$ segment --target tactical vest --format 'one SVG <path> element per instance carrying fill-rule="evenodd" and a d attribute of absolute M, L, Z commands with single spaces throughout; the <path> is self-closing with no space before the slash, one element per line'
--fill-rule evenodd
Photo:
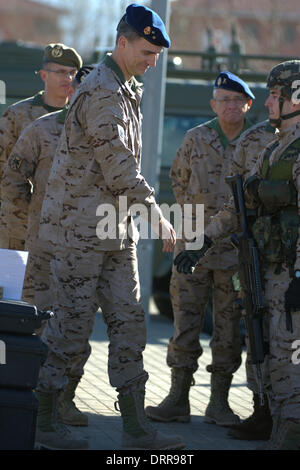
<path fill-rule="evenodd" d="M 296 257 L 296 246 L 298 235 L 298 229 L 300 225 L 300 219 L 298 214 L 297 191 L 293 182 L 292 170 L 300 151 L 300 138 L 298 138 L 284 151 L 277 162 L 270 166 L 270 156 L 278 144 L 277 142 L 265 153 L 262 169 L 262 179 L 259 185 L 258 193 L 261 204 L 258 211 L 258 217 L 252 227 L 252 232 L 258 246 L 263 262 L 279 264 L 274 272 L 278 274 L 281 272 L 281 264 L 286 262 L 289 267 L 291 275 Z"/>

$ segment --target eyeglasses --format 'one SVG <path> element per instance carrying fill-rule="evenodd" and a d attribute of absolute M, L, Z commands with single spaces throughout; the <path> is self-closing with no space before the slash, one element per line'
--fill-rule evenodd
<path fill-rule="evenodd" d="M 248 100 L 243 97 L 237 97 L 233 98 L 227 98 L 219 99 L 215 98 L 214 100 L 217 102 L 221 103 L 223 105 L 227 105 L 230 103 L 232 103 L 236 105 L 242 105 L 246 103 L 247 101 Z"/>
<path fill-rule="evenodd" d="M 58 75 L 58 76 L 62 78 L 65 77 L 69 78 L 74 79 L 77 72 L 77 70 L 76 69 L 69 71 L 62 70 L 58 70 L 44 69 L 45 71 L 54 73 Z"/>

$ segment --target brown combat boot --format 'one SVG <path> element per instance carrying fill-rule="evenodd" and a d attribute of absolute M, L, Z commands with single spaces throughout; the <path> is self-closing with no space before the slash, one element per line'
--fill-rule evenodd
<path fill-rule="evenodd" d="M 272 419 L 269 408 L 268 399 L 266 395 L 264 395 L 264 403 L 263 407 L 260 403 L 259 395 L 254 393 L 253 398 L 254 409 L 253 414 L 241 423 L 233 426 L 229 428 L 228 435 L 231 437 L 242 440 L 264 440 L 266 441 L 270 439 L 272 428 Z"/>
<path fill-rule="evenodd" d="M 176 421 L 185 423 L 190 421 L 190 415 L 189 392 L 193 378 L 193 374 L 191 370 L 187 369 L 171 368 L 171 387 L 169 393 L 158 406 L 147 406 L 145 410 L 146 415 L 153 420 L 157 421 L 166 422 Z"/>
<path fill-rule="evenodd" d="M 74 378 L 72 379 L 68 378 L 68 383 L 65 389 L 60 393 L 58 401 L 59 406 L 58 410 L 59 416 L 60 421 L 65 424 L 75 426 L 88 426 L 88 417 L 79 410 L 76 406 L 73 400 L 75 396 L 75 391 L 79 383 L 80 379 Z"/>
<path fill-rule="evenodd" d="M 35 391 L 35 395 L 37 398 L 39 403 L 38 407 L 37 424 L 35 440 L 35 446 L 37 449 L 62 450 L 86 450 L 90 448 L 87 441 L 73 438 L 71 433 L 66 426 L 59 422 L 57 414 L 58 406 L 57 400 L 58 396 L 58 392 L 52 393 L 44 393 Z"/>
<path fill-rule="evenodd" d="M 231 375 L 225 375 L 214 371 L 211 375 L 211 393 L 210 400 L 205 412 L 204 422 L 221 426 L 230 426 L 239 423 L 239 418 L 231 409 L 228 403 L 228 397 L 229 391 L 233 376 Z"/>
<path fill-rule="evenodd" d="M 182 438 L 178 436 L 169 436 L 162 433 L 154 428 L 147 418 L 144 409 L 144 400 L 145 392 L 142 390 L 136 390 L 123 395 L 121 393 L 118 397 L 118 402 L 123 422 L 122 445 L 122 449 L 165 450 L 174 450 L 184 448 L 185 444 Z"/>

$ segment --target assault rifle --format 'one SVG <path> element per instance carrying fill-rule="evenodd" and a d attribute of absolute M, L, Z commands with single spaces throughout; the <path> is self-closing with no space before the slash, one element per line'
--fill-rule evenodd
<path fill-rule="evenodd" d="M 232 236 L 232 242 L 238 248 L 239 266 L 239 276 L 243 291 L 243 306 L 246 312 L 245 319 L 252 361 L 256 372 L 261 406 L 264 402 L 263 383 L 261 365 L 263 363 L 266 350 L 263 338 L 262 319 L 262 315 L 264 310 L 258 251 L 256 244 L 248 225 L 247 215 L 244 198 L 243 183 L 242 176 L 238 174 L 231 177 L 226 177 L 226 183 L 230 186 L 233 196 L 238 219 L 239 233 Z"/>

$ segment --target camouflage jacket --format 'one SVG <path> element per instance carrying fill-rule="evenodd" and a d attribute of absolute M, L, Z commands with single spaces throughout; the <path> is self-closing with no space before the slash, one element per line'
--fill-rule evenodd
<path fill-rule="evenodd" d="M 159 211 L 154 198 L 154 192 L 140 173 L 141 153 L 141 119 L 140 104 L 142 92 L 136 81 L 126 82 L 120 69 L 109 55 L 89 75 L 76 91 L 71 102 L 60 141 L 50 174 L 42 210 L 39 236 L 43 240 L 84 250 L 98 249 L 107 251 L 124 249 L 136 240 L 136 232 L 127 235 L 129 214 L 128 208 L 134 203 L 142 203 L 148 210 L 152 207 Z M 120 196 L 124 196 L 126 208 L 119 206 Z M 98 230 L 106 224 L 109 236 Z"/>
<path fill-rule="evenodd" d="M 46 105 L 43 101 L 43 90 L 34 96 L 15 103 L 7 108 L 0 119 L 0 181 L 2 174 L 2 169 L 4 164 L 7 160 L 10 153 L 14 145 L 25 127 L 37 118 L 50 112 L 56 111 L 58 109 Z"/>
<path fill-rule="evenodd" d="M 225 178 L 229 173 L 238 138 L 231 142 L 227 140 L 220 127 L 216 118 L 211 121 L 198 126 L 188 131 L 175 157 L 170 173 L 174 193 L 177 201 L 180 205 L 187 204 L 193 204 L 193 218 L 194 216 L 195 204 L 204 204 L 204 227 L 208 224 L 211 216 L 215 215 L 229 198 L 229 190 L 225 182 Z M 225 269 L 235 266 L 237 262 L 237 257 L 229 239 L 221 242 L 210 251 L 210 253 L 199 263 L 211 269 Z M 251 125 L 247 120 L 243 130 L 247 129 Z"/>
<path fill-rule="evenodd" d="M 269 165 L 273 164 L 279 159 L 282 154 L 290 145 L 295 140 L 300 138 L 300 121 L 298 123 L 288 128 L 283 130 L 278 133 L 278 144 L 272 152 L 269 158 Z M 300 216 L 300 152 L 293 166 L 292 173 L 292 177 L 295 187 L 297 191 L 298 203 L 298 212 Z M 258 175 L 256 176 L 261 176 L 263 163 L 265 154 L 269 149 L 272 145 L 271 143 L 260 155 L 257 161 L 255 166 L 252 170 L 249 176 Z M 300 239 L 299 234 L 298 237 L 296 251 L 296 260 L 294 266 L 294 270 L 300 270 Z M 300 233 L 300 228 L 298 228 L 298 234 Z"/>
<path fill-rule="evenodd" d="M 278 133 L 269 125 L 268 121 L 263 121 L 251 127 L 242 134 L 238 142 L 231 166 L 228 175 L 242 174 L 244 182 L 249 177 L 261 153 L 267 146 L 271 142 L 277 139 Z M 221 209 L 205 226 L 205 234 L 215 241 L 224 238 L 237 231 L 237 219 L 233 199 L 232 197 Z"/>
<path fill-rule="evenodd" d="M 8 238 L 26 239 L 26 246 L 27 248 L 35 242 L 38 232 L 41 208 L 45 190 L 53 159 L 61 133 L 67 108 L 65 110 L 48 114 L 36 120 L 24 129 L 13 149 L 3 169 L 2 184 L 2 194 L 1 217 L 2 226 Z"/>

